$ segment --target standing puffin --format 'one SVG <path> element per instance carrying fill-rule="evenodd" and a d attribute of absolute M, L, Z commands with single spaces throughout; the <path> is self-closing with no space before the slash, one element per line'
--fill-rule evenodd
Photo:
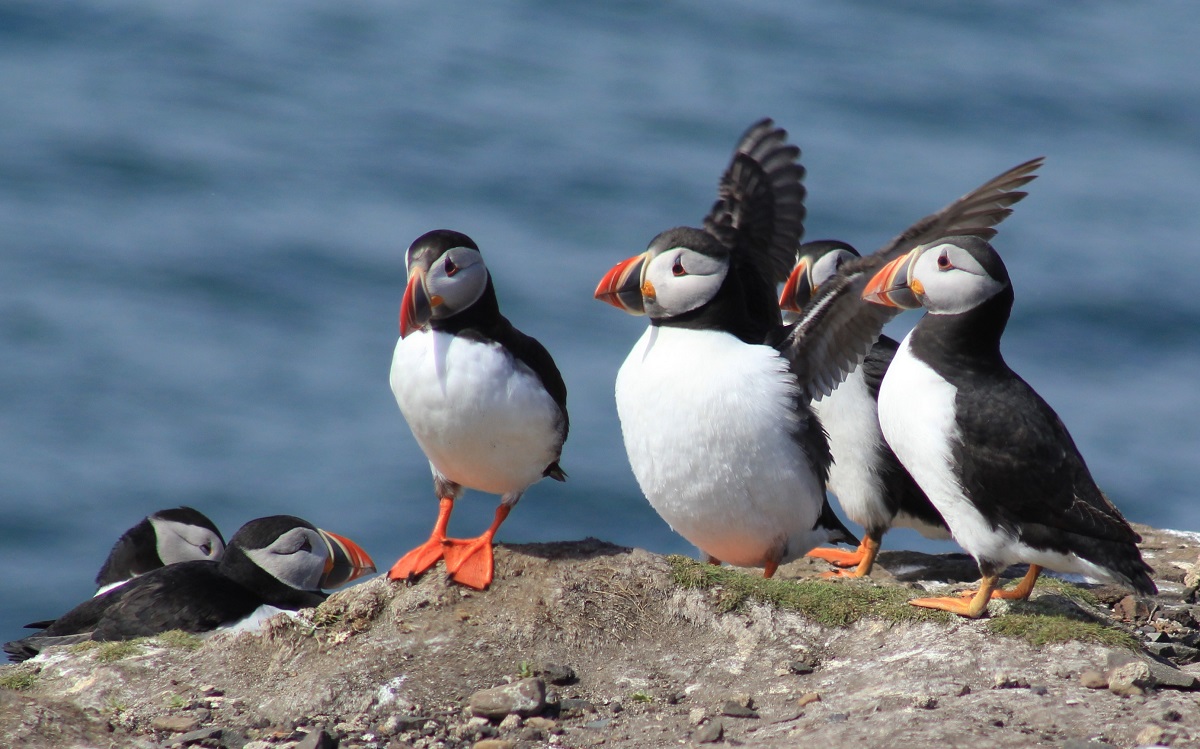
<path fill-rule="evenodd" d="M 847 516 L 865 529 L 862 542 L 854 552 L 822 548 L 811 550 L 807 556 L 822 559 L 840 567 L 856 567 L 852 570 L 826 574 L 832 576 L 862 577 L 870 574 L 886 530 L 894 526 L 913 528 L 927 538 L 950 539 L 944 520 L 886 444 L 879 425 L 877 403 L 879 385 L 898 347 L 896 340 L 881 334 L 862 362 L 829 395 L 813 400 L 812 407 L 828 435 L 832 460 L 827 487 L 836 496 Z M 797 250 L 798 260 L 784 287 L 779 304 L 786 318 L 800 313 L 821 285 L 831 279 L 845 262 L 861 256 L 853 246 L 839 240 L 820 240 L 805 243 Z"/>
<path fill-rule="evenodd" d="M 827 393 L 860 361 L 894 313 L 862 302 L 858 295 L 873 271 L 918 242 L 944 235 L 947 226 L 983 231 L 1007 215 L 1017 195 L 1007 190 L 1024 182 L 1008 173 L 906 231 L 878 253 L 851 264 L 818 291 L 796 323 L 783 326 L 774 288 L 788 276 L 803 229 L 803 169 L 795 162 L 800 152 L 768 118 L 752 126 L 743 136 L 720 183 L 719 198 L 700 228 L 680 227 L 659 234 L 644 253 L 619 263 L 601 281 L 594 296 L 632 314 L 647 314 L 651 324 L 622 365 L 616 382 L 616 400 L 628 457 L 642 491 L 666 523 L 700 549 L 710 561 L 762 567 L 767 578 L 782 564 L 801 556 L 820 543 L 854 540 L 830 509 L 824 493 L 830 457 L 827 439 L 809 404 L 814 397 Z"/>
<path fill-rule="evenodd" d="M 24 661 L 49 646 L 90 640 L 105 641 L 151 636 L 175 629 L 197 634 L 233 626 L 267 606 L 273 611 L 316 606 L 327 597 L 319 588 L 337 586 L 375 570 L 370 557 L 350 540 L 319 529 L 295 516 L 272 516 L 249 521 L 233 537 L 220 562 L 204 560 L 182 562 L 151 570 L 112 590 L 85 601 L 50 624 L 44 630 L 23 639 L 6 643 L 3 648 L 12 661 Z"/>
<path fill-rule="evenodd" d="M 898 457 L 943 516 L 957 542 L 977 560 L 981 575 L 980 588 L 961 597 L 916 599 L 910 603 L 975 618 L 985 614 L 990 598 L 1027 599 L 1042 567 L 1122 583 L 1145 595 L 1157 591 L 1136 545 L 1140 538 L 1097 486 L 1064 424 L 1046 402 L 1004 362 L 999 346 L 1015 297 L 1003 260 L 983 237 L 957 236 L 922 244 L 880 269 L 862 293 L 866 300 L 895 308 L 925 307 L 927 313 L 903 341 L 879 389 L 879 415 L 883 433 Z M 1028 573 L 1013 590 L 998 589 L 999 576 L 1008 564 L 1029 563 Z"/>
<path fill-rule="evenodd" d="M 224 551 L 225 542 L 217 526 L 204 514 L 190 507 L 182 506 L 158 511 L 146 517 L 125 532 L 114 545 L 96 577 L 97 595 L 148 571 L 179 562 L 197 560 L 218 560 Z"/>
<path fill-rule="evenodd" d="M 440 500 L 440 511 L 430 539 L 398 560 L 388 573 L 390 579 L 409 580 L 445 557 L 447 571 L 454 581 L 472 588 L 485 589 L 494 575 L 492 537 L 527 488 L 543 477 L 566 480 L 558 461 L 568 432 L 565 384 L 550 354 L 539 342 L 516 329 L 500 312 L 493 283 L 476 243 L 462 232 L 436 229 L 416 239 L 406 253 L 409 279 L 401 305 L 400 332 L 391 367 L 390 383 L 400 410 L 431 465 L 435 492 Z M 452 506 L 465 487 L 502 495 L 493 523 L 480 537 L 466 540 L 445 537 Z"/>

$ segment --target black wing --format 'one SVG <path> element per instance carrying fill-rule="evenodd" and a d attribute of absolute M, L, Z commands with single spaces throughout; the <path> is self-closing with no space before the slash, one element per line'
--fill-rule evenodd
<path fill-rule="evenodd" d="M 885 323 L 899 313 L 900 309 L 863 302 L 861 292 L 872 276 L 888 262 L 916 247 L 946 236 L 970 234 L 988 239 L 996 234 L 995 226 L 1012 213 L 1012 206 L 1028 194 L 1018 189 L 1035 178 L 1034 173 L 1044 160 L 1039 157 L 1012 168 L 935 213 L 918 221 L 873 254 L 846 262 L 832 279 L 822 284 L 797 321 L 787 328 L 776 347 L 791 361 L 791 369 L 810 398 L 828 394 L 863 358 L 877 339 Z"/>
<path fill-rule="evenodd" d="M 1009 530 L 1030 546 L 1076 555 L 1114 571 L 1142 593 L 1153 593 L 1154 584 L 1135 544 L 1141 539 L 1098 487 L 1065 426 L 1053 409 L 1014 372 L 997 382 L 990 382 L 984 392 L 971 387 L 960 387 L 956 399 L 956 414 L 962 433 L 971 437 L 954 441 L 953 452 L 963 488 L 976 507 L 993 525 Z"/>

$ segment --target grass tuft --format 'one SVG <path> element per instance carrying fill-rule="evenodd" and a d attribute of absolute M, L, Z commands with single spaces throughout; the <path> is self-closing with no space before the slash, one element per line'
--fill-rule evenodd
<path fill-rule="evenodd" d="M 1103 646 L 1137 650 L 1140 646 L 1136 638 L 1126 631 L 1109 625 L 1080 608 L 1063 606 L 1064 600 L 1034 600 L 1012 602 L 1007 613 L 988 620 L 988 628 L 991 633 L 1022 639 L 1037 647 L 1074 641 L 1098 644 Z M 1063 595 L 1069 605 L 1070 595 L 1064 591 Z"/>
<path fill-rule="evenodd" d="M 157 643 L 169 648 L 189 651 L 199 649 L 205 641 L 197 635 L 179 630 L 171 630 L 157 635 L 154 639 Z"/>
<path fill-rule="evenodd" d="M 720 613 L 738 610 L 749 602 L 765 603 L 780 609 L 798 612 L 820 624 L 833 627 L 845 627 L 867 617 L 895 622 L 951 622 L 953 615 L 940 611 L 909 606 L 911 592 L 905 589 L 879 586 L 869 581 L 846 580 L 786 580 L 766 579 L 734 569 L 705 564 L 680 556 L 668 557 L 671 567 L 673 580 L 683 588 L 717 591 L 715 606 Z"/>
<path fill-rule="evenodd" d="M 26 670 L 17 670 L 12 673 L 0 676 L 0 689 L 7 689 L 15 691 L 24 691 L 30 689 L 37 683 L 38 675 L 36 671 Z"/>

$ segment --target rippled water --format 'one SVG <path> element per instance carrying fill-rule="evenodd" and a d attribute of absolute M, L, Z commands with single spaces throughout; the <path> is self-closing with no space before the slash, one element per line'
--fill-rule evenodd
<path fill-rule="evenodd" d="M 471 234 L 485 251 L 506 313 L 553 352 L 569 385 L 572 431 L 563 460 L 571 481 L 534 486 L 499 534 L 506 542 L 600 537 L 664 552 L 690 550 L 646 506 L 627 467 L 611 395 L 614 374 L 644 324 L 590 299 L 598 276 L 667 227 L 700 220 L 738 133 L 763 114 L 790 128 L 809 170 L 808 238 L 839 236 L 867 249 L 1008 166 L 1044 153 L 1044 173 L 997 240 L 1016 284 L 1017 303 L 1004 347 L 1010 362 L 1060 411 L 1102 485 L 1132 520 L 1200 529 L 1196 371 L 1200 370 L 1200 211 L 1200 56 L 1194 41 L 1200 9 L 1184 2 L 1142 7 L 1113 2 L 942 6 L 934 3 L 632 3 L 148 2 L 0 2 L 0 508 L 0 634 L 10 639 L 24 622 L 54 615 L 91 593 L 90 580 L 118 533 L 155 508 L 187 503 L 206 511 L 230 534 L 248 518 L 287 511 L 358 540 L 383 568 L 427 534 L 435 512 L 427 465 L 399 415 L 386 383 L 409 241 L 432 227 L 453 227 Z M 495 498 L 473 495 L 460 504 L 452 530 L 471 536 L 489 522 Z M 928 545 L 897 531 L 888 545 Z"/>

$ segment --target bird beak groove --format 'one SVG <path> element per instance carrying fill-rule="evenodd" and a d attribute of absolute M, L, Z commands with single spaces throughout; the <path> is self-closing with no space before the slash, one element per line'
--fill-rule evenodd
<path fill-rule="evenodd" d="M 778 306 L 784 311 L 798 313 L 802 312 L 805 306 L 811 299 L 816 290 L 811 284 L 811 260 L 806 256 L 799 259 L 788 278 L 782 290 Z"/>
<path fill-rule="evenodd" d="M 365 575 L 375 572 L 376 568 L 372 559 L 362 548 L 347 538 L 324 530 L 318 529 L 328 548 L 329 553 L 319 587 L 327 589 L 339 587 Z"/>
<path fill-rule="evenodd" d="M 891 261 L 872 277 L 862 292 L 862 299 L 879 305 L 910 309 L 922 306 L 918 296 L 923 290 L 918 280 L 910 278 L 914 263 L 923 248 L 919 247 Z"/>
<path fill-rule="evenodd" d="M 602 278 L 594 293 L 594 298 L 608 303 L 617 308 L 634 315 L 645 314 L 644 295 L 654 298 L 654 288 L 648 282 L 643 283 L 641 276 L 647 258 L 644 253 L 625 260 L 617 264 Z"/>
<path fill-rule="evenodd" d="M 441 297 L 435 295 L 431 298 L 424 289 L 424 271 L 417 269 L 411 273 L 402 301 L 400 315 L 400 334 L 402 338 L 406 337 L 411 333 L 425 326 L 432 316 L 433 308 L 442 302 Z"/>

